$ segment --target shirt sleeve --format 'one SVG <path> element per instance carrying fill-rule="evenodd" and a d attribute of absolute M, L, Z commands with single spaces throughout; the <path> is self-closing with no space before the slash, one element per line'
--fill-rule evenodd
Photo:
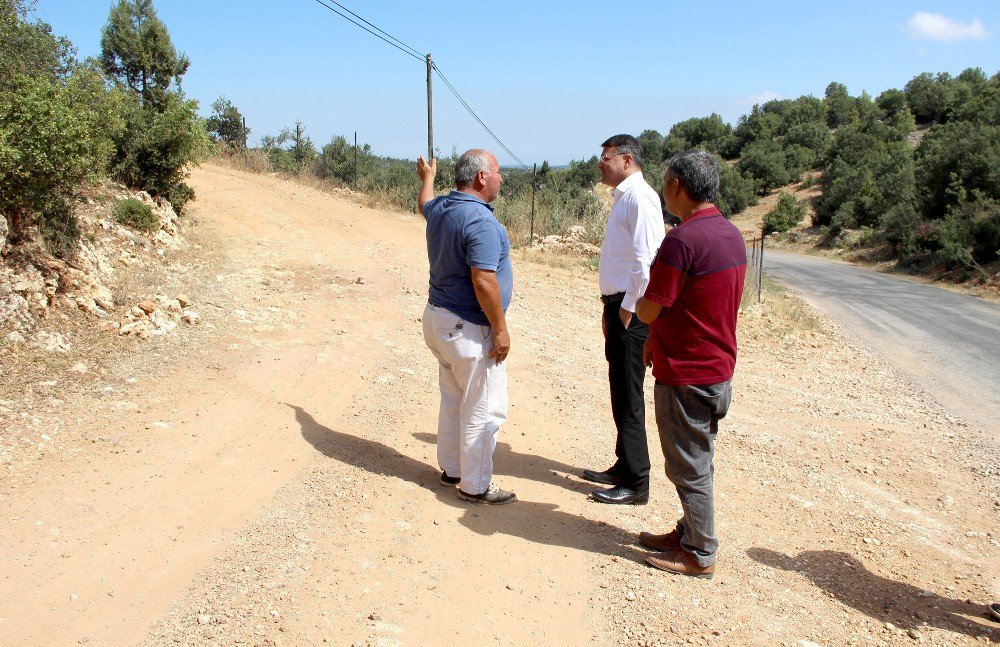
<path fill-rule="evenodd" d="M 439 202 L 444 196 L 436 196 L 424 204 L 424 206 L 422 210 L 422 214 L 425 220 L 427 219 L 427 214 L 433 209 L 434 209 Z"/>
<path fill-rule="evenodd" d="M 467 225 L 465 238 L 466 248 L 466 261 L 470 267 L 497 272 L 501 257 L 501 239 L 496 226 L 486 216 L 475 219 Z"/>
<path fill-rule="evenodd" d="M 689 249 L 676 237 L 667 235 L 664 239 L 660 249 L 651 267 L 649 282 L 643 297 L 664 307 L 668 308 L 672 306 L 682 291 L 692 260 L 692 256 Z"/>
<path fill-rule="evenodd" d="M 628 206 L 627 219 L 631 228 L 632 263 L 630 269 L 629 284 L 621 306 L 625 310 L 635 312 L 636 303 L 646 290 L 650 279 L 650 267 L 663 238 L 662 213 L 658 205 L 636 194 L 631 194 Z"/>

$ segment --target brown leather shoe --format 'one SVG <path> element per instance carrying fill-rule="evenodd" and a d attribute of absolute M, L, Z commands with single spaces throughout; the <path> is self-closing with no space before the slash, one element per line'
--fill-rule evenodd
<path fill-rule="evenodd" d="M 640 543 L 645 546 L 652 549 L 663 552 L 673 552 L 681 550 L 680 537 L 676 529 L 668 533 L 658 535 L 644 531 L 640 533 L 638 538 Z"/>
<path fill-rule="evenodd" d="M 655 553 L 645 557 L 647 563 L 657 568 L 671 573 L 707 579 L 711 579 L 714 575 L 715 563 L 706 567 L 699 566 L 694 556 L 685 550 Z"/>

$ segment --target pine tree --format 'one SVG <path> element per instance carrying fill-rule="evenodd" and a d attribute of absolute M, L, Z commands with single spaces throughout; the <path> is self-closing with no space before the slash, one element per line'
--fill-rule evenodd
<path fill-rule="evenodd" d="M 143 104 L 158 107 L 163 105 L 165 95 L 174 79 L 179 83 L 189 66 L 189 61 L 186 56 L 177 52 L 172 43 L 165 24 L 158 18 L 151 0 L 119 0 L 118 4 L 112 7 L 107 24 L 102 28 L 101 50 L 101 61 L 104 71 L 138 93 Z"/>

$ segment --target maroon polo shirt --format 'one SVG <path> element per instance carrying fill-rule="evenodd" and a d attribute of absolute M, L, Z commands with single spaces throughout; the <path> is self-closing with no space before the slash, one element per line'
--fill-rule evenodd
<path fill-rule="evenodd" d="M 653 361 L 653 374 L 658 383 L 670 385 L 700 385 L 721 383 L 732 379 L 737 354 L 736 325 L 746 271 L 746 248 L 739 230 L 714 207 L 700 210 L 665 235 L 651 268 L 650 281 L 643 297 L 664 307 L 650 327 L 650 339 Z"/>

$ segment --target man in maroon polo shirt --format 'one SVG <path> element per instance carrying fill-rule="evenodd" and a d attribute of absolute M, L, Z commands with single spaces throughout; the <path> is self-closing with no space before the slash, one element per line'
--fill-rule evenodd
<path fill-rule="evenodd" d="M 641 533 L 639 542 L 658 551 L 645 559 L 651 566 L 674 573 L 711 579 L 714 573 L 718 542 L 714 529 L 713 456 L 719 420 L 726 415 L 731 399 L 731 383 L 737 354 L 736 323 L 746 270 L 745 244 L 739 231 L 713 204 L 719 188 L 719 168 L 716 159 L 704 150 L 690 150 L 672 157 L 664 178 L 664 198 L 668 211 L 683 222 L 666 234 L 651 268 L 649 284 L 635 311 L 639 319 L 650 324 L 650 332 L 642 357 L 655 377 L 654 396 L 656 420 L 665 461 L 666 475 L 676 488 L 684 512 L 675 529 L 665 534 Z"/>

